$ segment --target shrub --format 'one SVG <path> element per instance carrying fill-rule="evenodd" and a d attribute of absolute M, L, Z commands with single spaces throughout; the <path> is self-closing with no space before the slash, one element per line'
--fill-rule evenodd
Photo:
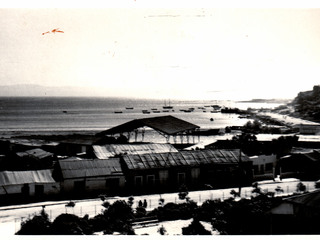
<path fill-rule="evenodd" d="M 135 218 L 140 218 L 146 216 L 146 212 L 147 212 L 145 208 L 143 207 L 137 207 L 136 210 L 135 215 L 134 213 Z"/>
<path fill-rule="evenodd" d="M 109 206 L 109 208 L 105 210 L 104 214 L 106 215 L 109 220 L 114 220 L 118 219 L 123 221 L 127 221 L 133 218 L 133 212 L 131 206 L 128 204 L 123 200 L 118 200 L 113 203 L 113 204 Z"/>
<path fill-rule="evenodd" d="M 39 215 L 35 215 L 32 219 L 26 219 L 28 220 L 22 222 L 21 225 L 21 229 L 15 234 L 20 235 L 48 235 L 50 232 L 51 223 L 49 220 L 48 214 L 43 209 L 40 213 Z"/>
<path fill-rule="evenodd" d="M 297 191 L 300 192 L 305 192 L 306 190 L 306 185 L 305 185 L 301 182 L 300 181 L 297 185 Z"/>
<path fill-rule="evenodd" d="M 198 219 L 193 219 L 189 226 L 182 228 L 182 234 L 185 235 L 211 235 L 211 232 L 205 229 L 203 225 L 200 223 Z"/>
<path fill-rule="evenodd" d="M 158 230 L 157 232 L 161 234 L 159 235 L 166 235 L 167 231 L 166 230 L 162 225 Z"/>
<path fill-rule="evenodd" d="M 54 221 L 52 225 L 52 233 L 56 235 L 88 235 L 93 233 L 93 229 L 92 228 L 89 224 L 88 218 L 86 215 L 83 219 L 75 215 L 71 214 L 60 214 Z"/>
<path fill-rule="evenodd" d="M 184 219 L 188 219 L 192 217 L 195 212 L 197 208 L 197 204 L 196 203 L 192 201 L 187 201 L 189 202 L 178 204 L 172 203 L 168 203 L 163 206 L 164 207 L 158 208 L 158 219 L 161 220 L 171 220 Z"/>

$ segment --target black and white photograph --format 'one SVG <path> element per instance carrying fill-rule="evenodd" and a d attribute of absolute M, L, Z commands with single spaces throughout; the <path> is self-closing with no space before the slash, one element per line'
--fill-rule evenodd
<path fill-rule="evenodd" d="M 87 7 L 81 4 L 70 7 L 34 5 L 0 6 L 0 236 L 15 237 L 31 235 L 56 236 L 82 235 L 115 237 L 132 235 L 159 237 L 195 235 L 213 236 L 317 236 L 320 232 L 320 6 L 276 5 L 270 7 L 250 5 L 152 5 L 146 1 L 132 0 L 124 4 Z"/>

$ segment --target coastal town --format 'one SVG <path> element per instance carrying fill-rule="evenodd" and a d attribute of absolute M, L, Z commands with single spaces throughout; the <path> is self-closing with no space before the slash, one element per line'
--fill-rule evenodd
<path fill-rule="evenodd" d="M 23 136 L 1 139 L 0 192 L 0 203 L 3 207 L 41 202 L 56 201 L 69 200 L 67 207 L 74 207 L 77 201 L 87 199 L 102 199 L 106 214 L 116 204 L 125 204 L 119 208 L 126 208 L 130 214 L 122 216 L 121 221 L 126 223 L 125 228 L 100 226 L 87 232 L 83 229 L 74 234 L 90 234 L 101 231 L 108 235 L 117 232 L 121 234 L 133 234 L 132 226 L 169 220 L 186 219 L 184 213 L 162 212 L 173 203 L 178 210 L 182 206 L 189 208 L 187 218 L 192 218 L 195 225 L 204 220 L 212 224 L 213 228 L 220 234 L 265 234 L 319 233 L 313 224 L 319 213 L 317 202 L 320 195 L 318 190 L 320 175 L 320 124 L 315 121 L 304 120 L 281 113 L 285 107 L 279 107 L 278 111 L 262 109 L 241 109 L 210 105 L 198 110 L 209 109 L 226 114 L 231 114 L 248 120 L 244 126 L 228 126 L 223 129 L 203 129 L 192 123 L 176 117 L 167 112 L 163 115 L 159 115 L 135 119 L 94 134 L 48 135 L 44 136 L 38 135 Z M 212 200 L 211 204 L 217 205 L 217 199 L 202 199 L 200 207 L 190 198 L 192 192 L 218 190 L 231 189 L 230 198 L 222 199 L 224 203 L 231 201 L 235 203 L 249 198 L 253 201 L 264 201 L 270 205 L 263 215 L 255 216 L 268 226 L 254 231 L 248 227 L 239 228 L 239 232 L 225 229 L 212 220 L 214 216 L 206 216 L 198 212 L 198 218 L 193 213 L 204 207 L 205 200 Z M 153 209 L 141 200 L 135 204 L 133 199 L 150 196 L 159 195 L 159 205 Z M 176 194 L 182 202 L 178 204 L 165 201 L 161 196 L 165 194 Z M 144 138 L 147 133 L 161 135 L 163 141 L 148 142 Z M 281 184 L 289 181 L 295 181 L 296 189 L 285 194 L 287 188 Z M 260 186 L 266 182 L 279 184 L 274 188 L 264 192 Z M 30 234 L 25 228 L 32 219 L 22 222 L 20 234 Z M 129 201 L 111 203 L 107 201 L 117 196 Z M 252 193 L 243 195 L 242 189 L 252 187 Z M 279 223 L 284 219 L 289 223 L 279 228 Z M 318 91 L 320 87 L 314 86 L 313 94 Z M 45 218 L 45 206 L 40 215 Z M 199 226 L 190 233 L 197 234 L 196 230 Z M 66 230 L 63 234 L 72 234 Z M 170 106 L 171 113 L 175 106 Z M 201 141 L 204 136 L 207 141 Z M 167 104 L 163 109 L 168 110 Z"/>

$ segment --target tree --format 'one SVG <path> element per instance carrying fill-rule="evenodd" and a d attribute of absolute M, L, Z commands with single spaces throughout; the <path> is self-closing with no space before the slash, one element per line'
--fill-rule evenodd
<path fill-rule="evenodd" d="M 230 192 L 230 194 L 234 197 L 232 198 L 240 197 L 240 193 L 235 191 L 233 188 Z"/>
<path fill-rule="evenodd" d="M 288 154 L 291 150 L 294 145 L 298 142 L 299 137 L 296 135 L 292 136 L 281 136 L 277 139 L 273 139 L 272 142 L 273 147 L 274 151 L 277 155 L 278 158 Z"/>

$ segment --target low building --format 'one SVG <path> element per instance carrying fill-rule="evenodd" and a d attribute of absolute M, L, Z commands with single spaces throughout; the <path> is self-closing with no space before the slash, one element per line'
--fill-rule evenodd
<path fill-rule="evenodd" d="M 121 192 L 125 184 L 125 179 L 121 169 L 120 162 L 119 158 L 107 159 L 84 159 L 80 160 L 73 158 L 71 159 L 59 160 L 55 166 L 53 173 L 54 178 L 61 183 L 61 190 L 62 194 L 80 195 L 98 193 L 117 192 Z"/>
<path fill-rule="evenodd" d="M 315 123 L 312 123 L 308 124 L 301 124 L 297 126 L 299 126 L 299 130 L 300 134 L 313 135 L 320 135 L 320 124 Z"/>
<path fill-rule="evenodd" d="M 140 142 L 144 142 L 145 128 L 150 128 L 157 132 L 165 137 L 167 143 L 171 142 L 169 141 L 172 136 L 174 144 L 179 145 L 183 145 L 187 144 L 189 147 L 191 139 L 193 140 L 192 144 L 195 144 L 195 140 L 194 137 L 198 131 L 200 127 L 196 125 L 175 117 L 170 115 L 154 117 L 149 118 L 135 119 L 125 123 L 106 130 L 101 132 L 95 135 L 101 137 L 118 135 L 122 136 L 127 135 L 127 140 L 130 140 L 131 133 L 135 134 L 134 135 L 135 142 L 138 142 L 138 135 L 141 135 L 141 139 Z M 180 139 L 181 143 L 177 144 Z M 200 136 L 198 136 L 199 142 L 200 140 Z"/>
<path fill-rule="evenodd" d="M 27 198 L 31 197 L 42 198 L 46 196 L 59 194 L 60 190 L 60 184 L 52 178 L 52 172 L 49 170 L 38 170 L 36 171 L 6 171 L 0 172 L 0 193 L 1 199 L 9 199 L 16 198 L 17 200 L 20 198 Z"/>
<path fill-rule="evenodd" d="M 126 177 L 127 187 L 131 190 L 143 192 L 154 191 L 165 191 L 178 190 L 180 186 L 185 185 L 190 189 L 198 189 L 207 186 L 216 187 L 236 185 L 240 185 L 239 177 L 241 174 L 241 184 L 248 184 L 252 182 L 252 163 L 249 158 L 238 150 L 199 150 L 197 151 L 186 151 L 163 153 L 159 153 L 132 155 L 125 155 L 120 157 L 124 173 Z"/>
<path fill-rule="evenodd" d="M 319 234 L 320 232 L 319 226 L 320 214 L 320 190 L 312 192 L 290 197 L 283 200 L 281 204 L 275 207 L 270 211 L 271 215 L 271 234 Z"/>
<path fill-rule="evenodd" d="M 106 159 L 117 156 L 122 155 L 132 155 L 137 154 L 156 153 L 174 152 L 178 152 L 179 151 L 170 144 L 152 143 L 142 143 L 140 144 L 113 144 L 99 145 L 95 145 L 93 146 L 93 150 L 94 156 L 98 158 L 99 159 Z"/>
<path fill-rule="evenodd" d="M 2 147 L 4 147 L 6 151 L 21 152 L 31 150 L 36 148 L 40 148 L 45 150 L 46 151 L 54 152 L 58 144 L 58 142 L 50 141 L 39 139 L 30 139 L 16 138 L 14 139 L 9 139 L 0 141 L 1 148 Z"/>
<path fill-rule="evenodd" d="M 72 156 L 82 154 L 86 154 L 91 152 L 92 146 L 98 141 L 102 139 L 100 137 L 90 136 L 82 136 L 78 138 L 74 137 L 67 139 L 62 140 L 57 147 L 57 153 L 58 155 L 67 156 Z"/>
<path fill-rule="evenodd" d="M 252 162 L 253 166 L 253 175 L 255 180 L 258 181 L 268 179 L 272 179 L 276 177 L 275 174 L 275 169 L 277 161 L 277 158 L 275 154 L 270 154 L 272 155 L 258 155 L 249 157 Z"/>
<path fill-rule="evenodd" d="M 308 152 L 295 153 L 290 155 L 285 156 L 280 158 L 278 164 L 279 162 L 279 168 L 281 173 L 281 177 L 290 175 L 290 177 L 296 177 L 300 179 L 309 180 L 316 180 L 320 179 L 320 151 L 315 149 Z"/>
<path fill-rule="evenodd" d="M 42 150 L 44 149 L 38 148 L 34 148 L 36 149 L 32 149 L 22 152 L 17 152 L 16 155 L 19 160 L 19 165 L 24 166 L 28 169 L 28 168 L 41 169 L 48 169 L 53 167 L 54 155 L 53 153 Z"/>

